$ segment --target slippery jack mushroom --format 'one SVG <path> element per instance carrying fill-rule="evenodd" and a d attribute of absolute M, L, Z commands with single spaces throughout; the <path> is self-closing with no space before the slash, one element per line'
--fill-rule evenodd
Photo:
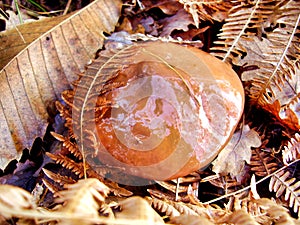
<path fill-rule="evenodd" d="M 195 48 L 157 41 L 132 44 L 114 52 L 107 50 L 102 52 L 97 60 L 91 64 L 77 83 L 75 90 L 64 92 L 63 98 L 74 98 L 72 105 L 72 112 L 67 121 L 72 120 L 73 132 L 80 147 L 83 151 L 87 161 L 92 167 L 101 164 L 121 169 L 126 173 L 143 178 L 157 180 L 168 180 L 183 176 L 207 166 L 224 147 L 232 135 L 242 115 L 244 103 L 244 91 L 239 78 L 230 66 L 207 53 Z"/>

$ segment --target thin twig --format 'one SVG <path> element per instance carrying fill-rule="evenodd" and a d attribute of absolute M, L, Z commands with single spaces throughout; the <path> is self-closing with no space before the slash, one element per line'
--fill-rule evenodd
<path fill-rule="evenodd" d="M 223 199 L 226 198 L 236 195 L 247 190 L 251 188 L 250 184 L 249 186 L 246 187 L 239 190 L 222 196 L 211 200 L 203 203 L 204 204 L 210 204 L 212 203 Z M 264 181 L 278 173 L 283 170 L 287 168 L 293 164 L 300 161 L 300 159 L 298 159 L 289 164 L 272 173 L 267 176 L 256 182 L 256 185 Z"/>
<path fill-rule="evenodd" d="M 67 14 L 69 9 L 72 2 L 72 0 L 68 0 L 67 4 L 63 13 L 63 15 L 66 15 Z"/>

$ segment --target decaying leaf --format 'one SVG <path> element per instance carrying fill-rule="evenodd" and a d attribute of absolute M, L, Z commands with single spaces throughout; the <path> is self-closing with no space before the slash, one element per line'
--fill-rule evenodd
<path fill-rule="evenodd" d="M 171 222 L 177 224 L 194 225 L 214 225 L 214 223 L 210 222 L 207 218 L 198 216 L 190 215 L 184 215 L 180 216 L 172 218 Z"/>
<path fill-rule="evenodd" d="M 163 30 L 161 34 L 161 36 L 170 36 L 173 31 L 175 30 L 179 30 L 188 31 L 189 27 L 187 26 L 194 24 L 194 22 L 191 15 L 186 12 L 185 10 L 181 9 L 176 14 L 171 17 L 169 17 L 165 18 L 162 22 L 163 26 Z"/>
<path fill-rule="evenodd" d="M 0 129 L 1 133 L 0 144 L 0 168 L 4 168 L 8 161 L 18 156 L 21 150 L 32 145 L 34 139 L 38 136 L 43 137 L 47 124 L 49 108 L 53 107 L 53 103 L 55 99 L 60 98 L 60 93 L 69 87 L 71 82 L 76 79 L 77 75 L 83 70 L 85 65 L 93 58 L 96 51 L 101 48 L 104 40 L 103 32 L 111 32 L 118 20 L 120 12 L 121 2 L 118 0 L 111 1 L 97 0 L 89 5 L 85 8 L 69 16 L 58 17 L 51 19 L 44 20 L 39 23 L 30 23 L 17 27 L 22 36 L 15 30 L 11 30 L 4 33 L 0 34 L 0 87 L 1 91 L 0 100 Z"/>
<path fill-rule="evenodd" d="M 220 21 L 224 20 L 227 16 L 229 9 L 233 6 L 233 2 L 231 1 L 222 1 L 200 0 L 179 0 L 180 3 L 183 4 L 185 10 L 189 12 L 192 16 L 196 26 L 198 27 L 199 25 L 200 20 L 207 20 L 211 21 L 213 20 Z"/>
<path fill-rule="evenodd" d="M 120 213 L 116 213 L 116 218 L 119 219 L 129 219 L 133 221 L 137 220 L 141 222 L 141 224 L 165 224 L 162 218 L 155 211 L 149 204 L 146 200 L 140 197 L 131 197 L 125 200 L 120 203 L 121 208 L 121 212 Z"/>
<path fill-rule="evenodd" d="M 213 163 L 213 171 L 218 174 L 226 174 L 230 173 L 234 177 L 238 177 L 243 171 L 244 166 L 245 162 L 250 163 L 251 153 L 251 147 L 260 147 L 261 143 L 259 135 L 253 130 L 250 129 L 248 125 L 244 125 L 242 131 L 238 131 L 234 134 L 232 138 L 226 146 L 220 153 L 217 158 Z"/>
<path fill-rule="evenodd" d="M 144 1 L 140 1 L 143 10 L 150 10 L 154 8 L 158 8 L 164 13 L 168 15 L 172 15 L 176 13 L 181 7 L 180 3 L 176 0 L 142 0 Z"/>
<path fill-rule="evenodd" d="M 5 216 L 3 217 L 9 218 L 13 216 L 17 216 L 19 211 L 31 211 L 31 209 L 35 209 L 36 207 L 33 201 L 33 196 L 28 192 L 21 188 L 9 185 L 0 185 L 0 215 Z"/>
<path fill-rule="evenodd" d="M 102 183 L 98 180 L 94 178 L 90 178 L 88 179 L 80 180 L 76 183 L 67 185 L 67 190 L 64 190 L 57 193 L 58 198 L 56 198 L 56 202 L 61 203 L 62 201 L 65 205 L 62 212 L 69 214 L 86 215 L 84 216 L 97 217 L 98 215 L 98 209 L 100 208 L 100 204 L 103 203 L 106 197 L 109 192 L 109 188 Z"/>
<path fill-rule="evenodd" d="M 14 11 L 10 10 L 6 10 L 5 13 L 7 13 L 9 15 L 9 19 L 6 22 L 6 30 L 13 29 L 15 26 L 20 25 L 20 18 Z M 19 11 L 21 15 L 20 15 L 22 18 L 22 22 L 26 23 L 31 22 L 37 21 L 31 17 L 27 14 L 22 11 Z M 39 19 L 43 19 L 42 15 Z"/>

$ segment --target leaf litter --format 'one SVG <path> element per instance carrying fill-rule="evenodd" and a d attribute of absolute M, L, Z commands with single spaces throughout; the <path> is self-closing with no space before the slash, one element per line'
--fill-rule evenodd
<path fill-rule="evenodd" d="M 295 24 L 296 32 L 291 38 L 292 30 L 284 31 L 293 42 L 294 50 L 286 56 L 288 60 L 284 62 L 289 68 L 290 77 L 270 88 L 277 94 L 272 96 L 270 89 L 266 89 L 263 96 L 276 98 L 274 102 L 268 105 L 250 101 L 246 103 L 244 123 L 241 130 L 235 133 L 231 142 L 213 165 L 197 173 L 201 181 L 185 177 L 162 185 L 158 184 L 148 186 L 144 188 L 122 187 L 112 183 L 106 183 L 108 189 L 97 181 L 105 182 L 100 176 L 90 171 L 92 177 L 97 177 L 97 180 L 87 180 L 74 183 L 74 187 L 62 184 L 68 191 L 67 196 L 71 196 L 72 189 L 86 194 L 75 198 L 62 198 L 58 201 L 71 204 L 73 210 L 80 210 L 84 215 L 62 213 L 69 208 L 59 203 L 51 210 L 53 195 L 46 189 L 60 191 L 64 187 L 54 188 L 61 178 L 53 176 L 51 180 L 42 174 L 39 168 L 48 168 L 58 173 L 72 177 L 69 182 L 77 181 L 82 165 L 75 156 L 67 168 L 50 163 L 48 157 L 43 154 L 45 150 L 71 157 L 69 152 L 51 137 L 49 130 L 54 130 L 50 125 L 38 148 L 34 147 L 23 152 L 23 156 L 18 164 L 11 163 L 4 171 L 1 180 L 2 184 L 13 184 L 14 186 L 1 185 L 0 195 L 1 215 L 0 219 L 4 222 L 11 217 L 20 218 L 18 224 L 24 224 L 27 218 L 33 225 L 45 221 L 60 221 L 55 223 L 61 224 L 74 223 L 88 224 L 105 223 L 139 224 L 147 222 L 161 224 L 165 223 L 182 224 L 205 221 L 211 224 L 262 224 L 279 223 L 298 224 L 299 200 L 298 191 L 299 171 L 296 166 L 299 158 L 299 139 L 296 133 L 299 127 L 298 104 L 299 95 L 297 86 L 299 62 L 296 56 L 299 49 L 299 24 Z M 273 1 L 267 0 L 251 2 L 247 1 L 200 1 L 137 1 L 125 1 L 125 8 L 120 18 L 120 24 L 125 24 L 127 28 L 120 26 L 116 30 L 126 30 L 131 33 L 140 32 L 151 41 L 152 36 L 160 37 L 164 34 L 173 38 L 182 37 L 188 41 L 201 40 L 205 49 L 218 45 L 216 52 L 221 48 L 226 52 L 229 43 L 237 35 L 236 30 L 246 31 L 236 43 L 229 58 L 238 73 L 243 71 L 243 66 L 257 65 L 266 70 L 273 70 L 265 64 L 253 62 L 252 52 L 263 52 L 265 57 L 273 58 L 271 51 L 267 51 L 269 44 L 260 49 L 261 37 L 269 39 L 272 35 L 273 27 L 280 29 L 286 25 L 288 27 L 296 21 L 295 15 L 299 14 L 299 6 L 297 1 Z M 262 90 L 260 84 L 265 77 L 255 77 L 257 70 L 249 70 L 248 79 L 243 79 L 247 96 L 251 98 L 251 88 Z M 239 15 L 234 13 L 239 12 L 243 15 L 257 4 L 259 10 L 246 28 L 241 30 L 242 23 L 237 24 L 229 18 Z M 48 181 L 43 184 L 45 194 L 38 200 L 37 204 L 46 206 L 43 208 L 37 207 L 30 193 L 16 187 L 21 186 L 31 192 L 37 182 L 41 184 L 41 178 Z M 249 174 L 254 174 L 259 178 L 251 184 L 251 189 L 255 185 L 261 199 L 254 199 L 251 194 Z M 177 191 L 170 193 L 170 190 L 177 190 L 181 187 L 192 187 L 192 194 L 183 192 L 176 199 Z M 216 40 L 215 33 L 223 33 L 224 42 L 212 44 L 208 39 Z M 121 187 L 137 196 L 148 196 L 147 198 L 135 197 L 125 197 L 121 195 Z M 296 95 L 278 93 L 277 91 L 288 86 Z M 29 179 L 35 177 L 31 184 L 22 185 L 20 178 Z M 233 27 L 219 31 L 217 27 L 226 23 Z M 86 213 L 81 200 L 88 203 L 90 211 Z M 272 191 L 277 192 L 276 203 L 271 200 Z M 270 191 L 263 188 L 268 185 L 267 178 L 271 178 Z M 9 128 L 1 126 L 4 133 L 10 133 Z M 274 158 L 278 166 L 273 170 L 269 170 L 274 163 Z M 179 12 L 184 14 L 186 19 L 180 21 Z M 15 149 L 7 146 L 6 151 L 14 153 Z M 232 3 L 236 7 L 231 10 L 225 8 Z M 57 120 L 56 127 L 63 125 L 62 121 Z M 283 111 L 287 120 L 280 119 Z M 213 3 L 216 3 L 223 8 L 216 8 Z M 215 195 L 222 195 L 214 202 Z M 8 203 L 7 199 L 19 199 Z M 202 204 L 209 201 L 218 204 Z M 209 18 L 204 18 L 201 13 L 207 14 Z M 259 37 L 253 42 L 252 35 Z M 183 13 L 182 8 L 192 15 Z M 66 158 L 61 157 L 63 166 Z M 106 190 L 110 190 L 111 194 L 107 196 Z M 280 10 L 270 10 L 273 6 Z M 255 25 L 255 20 L 259 21 L 259 26 Z M 277 47 L 276 39 L 271 39 Z M 280 81 L 282 75 L 276 75 Z M 258 174 L 267 174 L 262 178 Z M 85 215 L 93 215 L 89 219 Z M 289 11 L 294 13 L 282 14 Z M 286 211 L 290 206 L 291 212 Z M 45 133 L 44 129 L 39 137 Z M 7 89 L 8 85 L 2 87 Z"/>

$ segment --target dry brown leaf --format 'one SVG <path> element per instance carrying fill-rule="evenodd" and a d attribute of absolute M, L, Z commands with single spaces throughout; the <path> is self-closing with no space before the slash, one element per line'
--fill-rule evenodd
<path fill-rule="evenodd" d="M 168 15 L 172 15 L 176 13 L 178 10 L 182 8 L 181 4 L 176 0 L 143 0 L 142 3 L 145 10 L 149 10 L 154 8 L 158 8 L 164 13 Z"/>
<path fill-rule="evenodd" d="M 111 1 L 97 0 L 89 5 L 85 8 L 69 16 L 55 18 L 44 20 L 40 23 L 30 23 L 17 27 L 22 34 L 22 38 L 17 31 L 13 30 L 1 34 L 0 39 L 1 44 L 0 51 L 0 87 L 1 91 L 0 100 L 0 129 L 1 133 L 0 144 L 0 168 L 3 168 L 11 159 L 16 158 L 25 147 L 29 148 L 37 136 L 43 136 L 46 128 L 50 103 L 57 98 L 60 98 L 60 93 L 69 87 L 70 82 L 76 79 L 78 74 L 83 71 L 84 67 L 88 61 L 94 57 L 94 54 L 103 44 L 104 39 L 103 32 L 111 32 L 118 20 L 120 12 L 121 2 L 118 0 Z"/>
<path fill-rule="evenodd" d="M 188 31 L 189 29 L 188 25 L 194 24 L 194 22 L 192 16 L 183 9 L 180 9 L 176 14 L 163 20 L 163 30 L 161 34 L 161 36 L 170 36 L 173 31 L 175 30 L 179 30 Z"/>
<path fill-rule="evenodd" d="M 229 142 L 225 147 L 220 153 L 217 158 L 213 163 L 213 171 L 218 174 L 226 174 L 230 173 L 232 177 L 237 177 L 243 173 L 243 169 L 245 164 L 245 161 L 250 164 L 251 152 L 251 147 L 258 147 L 262 144 L 259 135 L 255 131 L 250 129 L 248 125 L 244 125 L 242 131 L 237 131 Z"/>

